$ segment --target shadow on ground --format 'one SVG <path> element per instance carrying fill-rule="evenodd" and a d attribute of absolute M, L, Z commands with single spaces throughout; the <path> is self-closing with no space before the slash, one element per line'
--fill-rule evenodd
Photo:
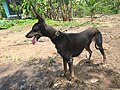
<path fill-rule="evenodd" d="M 69 81 L 69 73 L 68 71 L 67 76 L 65 79 L 62 75 L 63 72 L 62 63 L 58 62 L 59 61 L 62 59 L 58 57 L 52 58 L 53 57 L 49 57 L 46 59 L 34 59 L 28 62 L 22 63 L 19 69 L 19 70 L 14 73 L 0 79 L 0 90 L 51 90 L 49 89 L 54 90 L 101 90 L 116 89 L 120 89 L 120 74 L 114 70 L 107 67 L 104 67 L 101 65 L 89 63 L 86 63 L 86 60 L 81 60 L 75 67 L 74 65 L 75 74 L 76 78 L 74 82 Z M 5 72 L 5 69 L 4 71 L 1 72 Z"/>

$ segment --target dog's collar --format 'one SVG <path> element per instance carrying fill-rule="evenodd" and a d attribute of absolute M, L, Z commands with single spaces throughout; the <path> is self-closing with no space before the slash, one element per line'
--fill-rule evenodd
<path fill-rule="evenodd" d="M 60 34 L 60 31 L 56 31 L 55 34 L 57 36 L 61 35 Z"/>
<path fill-rule="evenodd" d="M 60 31 L 56 31 L 52 39 L 54 39 L 60 35 Z"/>

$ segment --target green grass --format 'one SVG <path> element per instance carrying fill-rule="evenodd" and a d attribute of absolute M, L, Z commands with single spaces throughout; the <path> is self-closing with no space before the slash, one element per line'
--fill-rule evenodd
<path fill-rule="evenodd" d="M 0 20 L 0 29 L 6 29 L 10 28 L 14 26 L 22 26 L 30 24 L 35 22 L 35 20 L 26 19 L 22 19 L 20 20 Z"/>
<path fill-rule="evenodd" d="M 20 31 L 24 29 L 24 27 L 28 27 L 32 26 L 35 22 L 37 22 L 36 18 L 35 20 L 31 19 L 22 19 L 20 20 L 0 20 L 0 29 L 8 29 L 9 28 L 14 31 Z M 72 21 L 68 22 L 70 21 L 62 22 L 64 21 L 55 21 L 47 19 L 46 20 L 45 19 L 46 23 L 54 27 L 58 30 L 62 30 L 70 28 L 81 24 L 80 22 Z"/>
<path fill-rule="evenodd" d="M 65 21 L 67 22 L 59 21 L 47 20 L 46 23 L 52 26 L 57 27 L 55 28 L 59 30 L 63 30 L 77 26 L 81 24 L 81 22 L 71 21 Z"/>
<path fill-rule="evenodd" d="M 37 23 L 37 20 L 27 19 L 23 20 L 24 22 L 23 23 L 19 23 L 15 25 L 10 27 L 10 28 L 12 31 L 16 31 L 17 32 L 25 29 L 31 27 L 29 26 L 33 27 L 32 26 L 36 21 Z"/>

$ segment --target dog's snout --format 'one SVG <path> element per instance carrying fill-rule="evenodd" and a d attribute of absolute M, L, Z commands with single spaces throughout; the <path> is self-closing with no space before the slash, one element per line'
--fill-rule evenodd
<path fill-rule="evenodd" d="M 24 36 L 27 38 L 29 38 L 29 33 L 28 33 Z"/>
<path fill-rule="evenodd" d="M 32 38 L 33 37 L 33 33 L 31 31 L 24 36 L 27 38 Z"/>
<path fill-rule="evenodd" d="M 28 38 L 28 34 L 26 34 L 25 37 Z"/>

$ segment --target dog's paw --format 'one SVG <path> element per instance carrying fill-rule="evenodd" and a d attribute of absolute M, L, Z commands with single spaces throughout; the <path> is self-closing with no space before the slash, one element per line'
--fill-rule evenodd
<path fill-rule="evenodd" d="M 76 79 L 74 77 L 70 77 L 70 81 L 74 81 Z"/>
<path fill-rule="evenodd" d="M 65 79 L 66 75 L 67 74 L 62 74 L 64 73 L 60 74 L 60 77 L 64 77 Z"/>

